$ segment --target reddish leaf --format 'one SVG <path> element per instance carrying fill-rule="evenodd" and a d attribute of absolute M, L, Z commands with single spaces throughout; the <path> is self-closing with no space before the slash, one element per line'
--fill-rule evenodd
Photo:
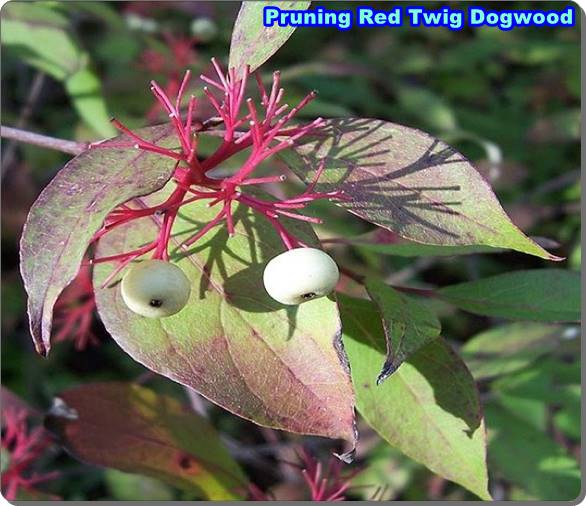
<path fill-rule="evenodd" d="M 508 218 L 488 184 L 465 158 L 448 145 L 421 131 L 376 119 L 345 118 L 329 120 L 323 131 L 312 138 L 304 138 L 294 149 L 284 153 L 283 157 L 293 170 L 305 180 L 311 180 L 322 159 L 326 159 L 326 167 L 319 190 L 343 189 L 351 201 L 340 203 L 351 212 L 369 221 L 393 231 L 403 238 L 422 243 L 445 246 L 479 245 L 511 249 L 552 260 L 559 260 L 523 234 Z"/>
<path fill-rule="evenodd" d="M 31 332 L 37 351 L 44 356 L 49 353 L 53 306 L 60 293 L 76 276 L 83 256 L 93 235 L 101 226 L 106 215 L 118 205 L 134 197 L 148 194 L 164 186 L 172 174 L 174 166 L 173 161 L 161 156 L 131 149 L 98 148 L 86 151 L 69 161 L 40 195 L 30 210 L 21 240 L 21 271 L 28 297 L 28 309 Z M 160 142 L 168 136 L 168 126 L 162 126 L 141 130 L 140 135 Z"/>
<path fill-rule="evenodd" d="M 263 286 L 262 273 L 267 261 L 284 250 L 280 240 L 268 222 L 242 205 L 234 206 L 235 235 L 229 239 L 225 225 L 216 229 L 186 251 L 178 246 L 218 212 L 200 201 L 184 206 L 174 226 L 172 242 L 172 259 L 192 281 L 191 297 L 184 309 L 175 315 L 157 320 L 144 318 L 130 311 L 122 300 L 118 282 L 104 289 L 98 288 L 112 269 L 111 265 L 97 265 L 94 282 L 98 311 L 107 329 L 122 348 L 136 360 L 154 371 L 190 387 L 231 412 L 262 425 L 299 433 L 346 439 L 354 446 L 353 392 L 340 339 L 340 324 L 336 303 L 328 298 L 322 298 L 293 307 L 282 306 L 268 297 Z M 137 220 L 130 226 L 116 230 L 100 241 L 98 256 L 105 256 L 133 249 L 153 238 L 159 227 L 151 220 Z M 305 243 L 316 243 L 315 235 L 306 223 L 283 219 L 283 224 Z M 162 197 L 158 194 L 142 199 L 147 205 Z"/>
<path fill-rule="evenodd" d="M 247 480 L 238 466 L 223 447 L 216 432 L 207 421 L 191 412 L 174 399 L 133 384 L 113 382 L 89 384 L 70 389 L 60 394 L 46 419 L 46 427 L 57 435 L 65 448 L 77 458 L 88 463 L 151 476 L 211 500 L 241 499 L 247 488 Z"/>

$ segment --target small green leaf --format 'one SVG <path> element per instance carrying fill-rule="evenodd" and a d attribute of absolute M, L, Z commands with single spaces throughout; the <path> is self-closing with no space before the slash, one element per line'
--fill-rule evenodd
<path fill-rule="evenodd" d="M 115 500 L 122 501 L 170 501 L 174 499 L 173 491 L 166 485 L 160 481 L 146 476 L 121 472 L 114 469 L 107 469 L 105 475 L 105 480 L 109 489 Z"/>
<path fill-rule="evenodd" d="M 400 293 L 391 287 L 376 279 L 370 277 L 366 282 L 366 288 L 370 296 L 381 312 L 387 348 L 387 352 L 384 364 L 377 380 L 378 385 L 398 369 L 400 365 L 414 353 L 440 335 L 441 325 L 436 315 L 425 305 L 416 299 Z"/>
<path fill-rule="evenodd" d="M 575 499 L 581 491 L 581 473 L 576 461 L 566 453 L 567 452 L 542 432 L 516 417 L 501 407 L 491 405 L 484 408 L 489 432 L 489 455 L 491 463 L 507 480 L 520 486 L 530 494 L 541 500 L 569 501 Z"/>
<path fill-rule="evenodd" d="M 517 322 L 492 328 L 473 337 L 460 349 L 461 353 L 473 375 L 477 380 L 511 373 L 526 367 L 539 357 L 572 342 L 576 342 L 579 335 L 579 329 L 575 327 L 552 325 L 528 322 Z"/>
<path fill-rule="evenodd" d="M 271 27 L 264 27 L 263 22 L 263 8 L 270 6 L 275 6 L 282 10 L 306 10 L 312 1 L 291 1 L 285 0 L 277 3 L 268 1 L 243 1 L 233 29 L 230 49 L 229 68 L 235 68 L 239 73 L 246 65 L 250 65 L 250 70 L 254 71 L 272 56 L 289 38 L 295 32 L 295 27 L 283 27 L 276 24 Z"/>
<path fill-rule="evenodd" d="M 551 260 L 560 260 L 523 234 L 508 218 L 490 187 L 469 161 L 448 145 L 422 131 L 376 119 L 360 118 L 329 119 L 325 126 L 313 136 L 303 137 L 293 149 L 285 151 L 281 155 L 287 164 L 305 181 L 312 180 L 322 161 L 325 160 L 325 170 L 316 189 L 320 191 L 343 190 L 349 200 L 340 203 L 344 208 L 362 218 L 394 232 L 405 239 L 425 244 L 441 246 L 486 246 L 511 249 Z"/>
<path fill-rule="evenodd" d="M 37 351 L 45 356 L 49 353 L 53 306 L 60 293 L 73 279 L 77 273 L 83 256 L 93 236 L 101 226 L 106 216 L 117 206 L 135 197 L 151 193 L 161 188 L 172 175 L 174 168 L 173 160 L 155 154 L 129 149 L 118 149 L 102 147 L 86 151 L 69 161 L 42 192 L 30 210 L 20 243 L 21 271 L 28 297 L 28 310 L 31 332 Z M 169 136 L 169 127 L 150 127 L 138 133 L 162 145 Z M 121 136 L 113 142 L 128 141 L 127 137 Z"/>
<path fill-rule="evenodd" d="M 1 17 L 2 44 L 6 47 L 16 51 L 30 64 L 49 74 L 56 79 L 61 81 L 72 75 L 85 65 L 85 57 L 68 31 L 68 22 L 66 18 L 50 8 L 39 3 L 13 2 L 3 7 Z"/>
<path fill-rule="evenodd" d="M 172 261 L 181 268 L 192 284 L 191 296 L 185 308 L 173 316 L 156 320 L 142 317 L 130 311 L 122 301 L 119 283 L 99 288 L 114 266 L 101 264 L 94 269 L 94 283 L 99 314 L 108 332 L 129 355 L 150 369 L 199 392 L 207 398 L 235 414 L 261 425 L 293 432 L 345 439 L 354 447 L 355 439 L 353 391 L 341 342 L 339 317 L 336 302 L 325 297 L 295 306 L 284 306 L 270 299 L 263 286 L 263 271 L 267 261 L 283 251 L 281 241 L 269 222 L 243 205 L 234 205 L 235 236 L 229 238 L 225 225 L 218 227 L 191 247 L 180 247 L 181 242 L 191 236 L 218 213 L 217 209 L 200 201 L 183 206 L 174 225 L 171 246 Z M 131 250 L 155 238 L 159 227 L 151 220 L 137 220 L 127 227 L 120 227 L 100 240 L 97 256 L 105 256 Z M 307 244 L 316 244 L 316 238 L 308 224 L 283 218 L 286 228 Z M 166 190 L 140 199 L 144 205 L 150 205 L 163 199 Z"/>
<path fill-rule="evenodd" d="M 540 269 L 511 272 L 479 280 L 446 287 L 437 292 L 442 299 L 460 308 L 473 313 L 488 316 L 512 319 L 557 322 L 579 322 L 581 318 L 580 298 L 580 272 L 558 269 Z"/>
<path fill-rule="evenodd" d="M 65 87 L 72 100 L 73 104 L 81 118 L 103 138 L 113 137 L 116 133 L 116 129 L 112 126 L 108 112 L 102 94 L 101 84 L 98 78 L 93 72 L 86 68 L 84 68 L 65 80 Z"/>
<path fill-rule="evenodd" d="M 2 27 L 2 44 L 22 57 L 26 62 L 62 82 L 71 98 L 74 106 L 81 118 L 103 138 L 112 137 L 116 132 L 110 123 L 98 77 L 88 69 L 89 57 L 80 47 L 70 31 L 68 19 L 49 7 L 40 3 L 14 2 L 2 9 L 1 23 Z"/>
<path fill-rule="evenodd" d="M 373 500 L 373 496 L 378 490 L 380 494 L 376 500 L 393 500 L 409 485 L 420 466 L 415 462 L 402 454 L 397 450 L 385 443 L 381 443 L 368 452 L 368 464 L 352 480 L 352 491 L 358 493 L 363 500 Z"/>
<path fill-rule="evenodd" d="M 484 425 L 476 387 L 470 374 L 461 360 L 442 339 L 435 339 L 413 355 L 380 387 L 375 384 L 374 378 L 385 355 L 385 338 L 379 315 L 370 302 L 339 295 L 339 302 L 342 318 L 345 347 L 350 360 L 352 377 L 355 388 L 357 408 L 365 419 L 384 439 L 410 457 L 426 466 L 434 472 L 465 487 L 483 499 L 491 499 L 487 489 L 486 449 Z"/>
<path fill-rule="evenodd" d="M 457 121 L 453 110 L 442 98 L 430 90 L 425 88 L 416 87 L 410 85 L 401 87 L 397 90 L 398 96 L 398 104 L 408 113 L 433 130 L 450 131 L 457 129 Z"/>
<path fill-rule="evenodd" d="M 555 405 L 573 405 L 575 401 L 575 396 L 572 388 L 580 385 L 580 367 L 577 361 L 573 364 L 558 358 L 550 357 L 537 362 L 527 369 L 510 374 L 496 380 L 492 383 L 491 388 L 496 396 L 503 394 L 514 397 L 536 400 Z"/>
<path fill-rule="evenodd" d="M 87 384 L 64 391 L 59 396 L 59 400 L 47 416 L 45 423 L 48 429 L 55 433 L 64 447 L 75 457 L 90 464 L 114 468 L 126 472 L 143 474 L 163 481 L 211 500 L 228 500 L 241 498 L 246 494 L 247 478 L 223 446 L 214 428 L 204 419 L 191 412 L 172 397 L 159 395 L 152 391 L 134 384 L 113 382 Z"/>
<path fill-rule="evenodd" d="M 566 400 L 563 404 L 562 408 L 554 414 L 554 424 L 564 433 L 569 437 L 577 441 L 581 441 L 581 402 L 582 394 L 580 385 L 571 385 L 565 388 L 565 394 Z"/>

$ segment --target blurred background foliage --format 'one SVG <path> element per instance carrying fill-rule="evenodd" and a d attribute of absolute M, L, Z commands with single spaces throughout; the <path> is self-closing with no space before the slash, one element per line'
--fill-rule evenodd
<path fill-rule="evenodd" d="M 504 32 L 494 28 L 451 30 L 403 26 L 394 28 L 338 30 L 307 28 L 297 30 L 287 44 L 260 69 L 263 74 L 279 68 L 291 104 L 315 88 L 320 98 L 303 110 L 304 117 L 355 116 L 379 118 L 425 130 L 450 143 L 471 160 L 492 185 L 515 224 L 566 260 L 559 267 L 580 270 L 580 28 L 522 28 Z M 208 69 L 211 55 L 226 62 L 232 27 L 239 5 L 233 2 L 70 2 L 9 3 L 2 8 L 2 123 L 66 139 L 92 140 L 113 134 L 108 118 L 114 114 L 131 127 L 164 121 L 160 111 L 154 108 L 147 81 L 154 78 L 172 90 L 186 66 L 198 74 Z M 580 399 L 579 328 L 569 325 L 511 324 L 461 312 L 439 302 L 433 302 L 443 322 L 443 335 L 460 350 L 478 381 L 488 426 L 491 491 L 495 499 L 573 499 L 580 480 Z M 74 331 L 45 361 L 34 353 L 28 330 L 23 289 L 18 271 L 18 240 L 28 209 L 40 191 L 68 159 L 66 155 L 25 145 L 2 142 L 2 384 L 40 410 L 46 409 L 59 391 L 78 384 L 105 380 L 136 381 L 187 402 L 182 387 L 148 372 L 119 349 L 96 320 L 91 325 L 98 344 L 85 346 Z M 303 499 L 305 492 L 295 485 L 300 478 L 284 462 L 295 460 L 294 448 L 303 443 L 326 460 L 333 447 L 329 442 L 261 429 L 201 400 L 201 405 L 254 483 L 281 499 Z M 377 271 L 387 282 L 431 288 L 515 270 L 544 266 L 544 260 L 513 253 L 451 257 L 404 257 L 387 255 L 361 244 L 335 246 L 336 255 L 359 272 Z M 348 498 L 418 499 L 474 499 L 469 492 L 430 473 L 385 444 L 366 424 L 360 424 L 361 436 L 357 465 L 364 469 L 354 479 Z M 61 471 L 61 476 L 44 485 L 44 490 L 66 499 L 179 499 L 194 498 L 154 479 L 86 466 L 55 449 L 38 462 L 41 469 Z M 320 235 L 331 238 L 366 233 L 373 227 L 340 211 L 318 204 L 312 211 L 328 216 Z M 558 2 L 480 2 L 486 9 L 559 8 Z M 348 8 L 340 2 L 328 2 L 328 8 Z M 453 1 L 449 6 L 465 9 L 467 4 Z M 376 4 L 376 8 L 392 7 L 401 3 Z M 344 290 L 357 293 L 350 281 Z M 427 8 L 445 5 L 431 2 Z"/>

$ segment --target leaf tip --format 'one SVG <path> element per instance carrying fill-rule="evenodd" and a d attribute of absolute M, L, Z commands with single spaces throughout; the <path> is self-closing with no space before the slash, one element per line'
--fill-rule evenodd
<path fill-rule="evenodd" d="M 34 344 L 35 350 L 38 354 L 44 358 L 47 358 L 51 347 L 50 342 L 38 336 L 38 334 L 35 330 L 31 324 L 31 334 L 33 338 L 33 342 Z"/>

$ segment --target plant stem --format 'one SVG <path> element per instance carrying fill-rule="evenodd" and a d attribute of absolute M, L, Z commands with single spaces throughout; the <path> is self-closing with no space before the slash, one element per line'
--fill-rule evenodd
<path fill-rule="evenodd" d="M 402 292 L 427 297 L 436 297 L 436 292 L 432 289 L 419 288 L 402 286 L 392 285 L 388 285 L 396 290 Z M 361 285 L 365 285 L 366 276 L 356 273 L 344 267 L 340 266 L 339 268 L 340 272 L 356 282 Z"/>
<path fill-rule="evenodd" d="M 56 138 L 38 134 L 17 128 L 8 127 L 4 126 L 0 126 L 0 136 L 9 139 L 58 151 L 69 154 L 78 155 L 88 148 L 88 143 L 80 143 Z"/>
<path fill-rule="evenodd" d="M 35 102 L 37 102 L 43 87 L 45 80 L 45 74 L 38 71 L 33 79 L 25 102 L 20 112 L 18 119 L 16 123 L 16 127 L 21 129 L 25 127 L 34 111 Z M 0 177 L 3 177 L 12 165 L 14 161 L 16 152 L 16 142 L 9 142 L 4 153 Z"/>

